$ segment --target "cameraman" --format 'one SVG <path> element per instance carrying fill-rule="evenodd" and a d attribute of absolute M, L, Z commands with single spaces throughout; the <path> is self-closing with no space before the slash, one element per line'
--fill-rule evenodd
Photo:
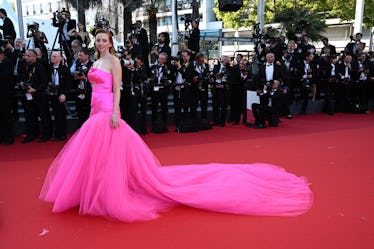
<path fill-rule="evenodd" d="M 17 38 L 14 43 L 14 51 L 16 58 L 15 62 L 14 60 L 14 65 L 12 65 L 13 75 L 13 84 L 16 85 L 16 83 L 19 83 L 19 71 L 22 64 L 26 62 L 24 60 L 25 48 L 25 44 L 23 39 L 21 38 Z M 19 98 L 18 97 L 15 93 L 12 102 L 12 118 L 14 121 L 18 121 L 19 119 L 18 102 Z"/>
<path fill-rule="evenodd" d="M 135 57 L 135 68 L 133 81 L 134 85 L 135 100 L 136 108 L 135 113 L 139 113 L 139 107 L 140 109 L 140 126 L 136 125 L 136 131 L 140 134 L 146 134 L 147 132 L 146 126 L 147 116 L 147 98 L 149 94 L 148 78 L 149 76 L 149 68 L 145 64 L 145 59 L 141 56 Z"/>
<path fill-rule="evenodd" d="M 93 64 L 90 58 L 89 52 L 87 48 L 82 48 L 78 54 L 78 60 L 75 65 L 76 65 L 75 70 L 73 74 L 75 82 L 74 86 L 76 94 L 75 96 L 76 104 L 76 108 L 78 116 L 79 122 L 79 127 L 87 120 L 90 114 L 90 109 L 92 89 L 89 81 L 87 75 L 89 70 Z"/>
<path fill-rule="evenodd" d="M 63 9 L 61 12 L 57 11 L 53 13 L 53 25 L 54 27 L 58 27 L 59 38 L 59 42 L 63 49 L 65 54 L 66 58 L 70 58 L 72 56 L 71 47 L 71 38 L 68 33 L 72 33 L 72 29 L 76 29 L 76 20 L 71 20 L 70 12 Z"/>
<path fill-rule="evenodd" d="M 280 82 L 277 80 L 272 80 L 269 85 L 263 85 L 263 89 L 256 91 L 260 97 L 260 104 L 256 103 L 252 103 L 252 109 L 253 115 L 255 119 L 254 128 L 266 128 L 266 120 L 270 121 L 269 122 L 269 126 L 276 127 L 278 126 L 279 118 L 282 106 L 282 98 L 283 94 L 280 88 Z"/>
<path fill-rule="evenodd" d="M 197 99 L 198 89 L 197 84 L 193 84 L 195 76 L 197 76 L 197 72 L 194 70 L 194 66 L 190 62 L 190 56 L 189 52 L 185 51 L 182 54 L 182 58 L 175 59 L 174 62 L 176 77 L 175 83 L 173 88 L 174 102 L 175 116 L 175 120 L 176 128 L 179 129 L 182 121 L 186 121 L 190 118 L 192 120 L 196 119 L 197 103 Z M 183 117 L 182 114 L 182 106 L 183 108 Z M 187 114 L 190 112 L 190 115 Z"/>
<path fill-rule="evenodd" d="M 214 125 L 219 125 L 224 128 L 227 114 L 227 106 L 229 95 L 229 83 L 231 79 L 232 75 L 232 68 L 230 64 L 230 58 L 227 56 L 222 56 L 221 64 L 215 65 L 213 69 L 213 73 L 214 77 L 212 102 L 213 108 L 213 115 Z"/>
<path fill-rule="evenodd" d="M 47 90 L 48 96 L 50 101 L 55 122 L 54 127 L 55 127 L 54 138 L 57 141 L 63 141 L 67 139 L 67 112 L 65 102 L 69 92 L 70 92 L 72 79 L 68 67 L 62 64 L 63 58 L 59 52 L 56 51 L 51 54 L 51 64 L 49 68 L 50 81 Z"/>
<path fill-rule="evenodd" d="M 166 32 L 162 32 L 161 34 L 160 32 L 158 39 L 158 43 L 154 45 L 150 53 L 151 53 L 151 63 L 153 64 L 157 64 L 158 62 L 158 60 L 159 54 L 164 53 L 166 53 L 168 59 L 169 58 L 171 57 L 171 47 L 169 46 L 170 40 L 169 34 Z"/>
<path fill-rule="evenodd" d="M 128 50 L 124 50 L 122 54 L 123 57 L 120 62 L 122 69 L 122 87 L 120 103 L 121 116 L 126 122 L 126 123 L 135 130 L 136 110 L 137 110 L 136 106 L 136 102 L 134 82 L 134 74 L 135 68 L 134 64 L 135 62 L 132 58 L 132 53 Z"/>
<path fill-rule="evenodd" d="M 27 38 L 33 38 L 35 48 L 39 48 L 42 52 L 44 58 L 48 57 L 48 53 L 47 49 L 45 45 L 46 44 L 48 43 L 48 40 L 44 32 L 40 31 L 39 30 L 39 24 L 35 22 L 32 24 L 27 26 L 28 31 L 27 32 Z"/>
<path fill-rule="evenodd" d="M 168 131 L 167 127 L 168 109 L 168 102 L 169 88 L 173 80 L 171 67 L 167 64 L 168 58 L 168 54 L 164 52 L 161 52 L 158 57 L 158 64 L 151 66 L 152 77 L 152 81 L 150 86 L 151 90 L 152 119 L 152 132 L 159 133 L 163 133 Z M 158 106 L 159 102 L 161 106 L 161 128 L 158 128 L 156 124 L 157 120 L 157 116 Z"/>
<path fill-rule="evenodd" d="M 1 8 L 0 9 L 0 19 L 4 20 L 3 21 L 3 25 L 1 26 L 0 27 L 1 30 L 3 30 L 3 39 L 4 39 L 8 40 L 12 45 L 15 40 L 16 36 L 16 34 L 13 23 L 12 22 L 7 16 L 7 13 L 5 9 Z"/>
<path fill-rule="evenodd" d="M 148 65 L 148 60 L 147 60 L 149 52 L 149 44 L 147 32 L 142 26 L 142 21 L 138 20 L 137 20 L 135 24 L 135 28 L 134 33 L 136 36 L 137 40 L 142 48 L 143 56 L 144 59 L 146 59 L 146 65 Z"/>
<path fill-rule="evenodd" d="M 25 57 L 26 63 L 22 65 L 19 75 L 22 87 L 23 85 L 24 95 L 22 99 L 23 107 L 25 111 L 26 127 L 26 136 L 22 143 L 28 143 L 34 141 L 39 134 L 42 134 L 38 142 L 45 142 L 49 140 L 51 136 L 51 118 L 48 105 L 48 99 L 46 93 L 46 89 L 48 85 L 48 75 L 43 65 L 37 62 L 37 53 L 32 48 L 25 51 Z M 38 118 L 41 117 L 41 130 L 40 132 Z"/>
<path fill-rule="evenodd" d="M 197 20 L 192 20 L 191 23 L 192 29 L 189 33 L 186 29 L 185 33 L 185 37 L 188 41 L 188 47 L 191 51 L 192 55 L 194 56 L 199 52 L 200 48 L 200 31 L 198 26 L 199 24 Z"/>
<path fill-rule="evenodd" d="M 197 53 L 195 57 L 194 66 L 194 68 L 197 74 L 197 76 L 194 80 L 197 85 L 198 90 L 198 94 L 196 102 L 196 108 L 197 106 L 197 101 L 200 101 L 201 117 L 201 129 L 209 129 L 212 127 L 209 125 L 208 118 L 208 114 L 207 110 L 208 106 L 208 99 L 209 83 L 211 83 L 212 78 L 209 69 L 209 65 L 206 63 L 204 54 L 202 53 Z"/>
<path fill-rule="evenodd" d="M 11 108 L 14 94 L 13 73 L 13 66 L 17 57 L 15 53 L 11 52 L 12 48 L 11 44 L 8 43 L 5 47 L 6 51 L 0 48 L 0 142 L 6 145 L 14 144 L 14 129 L 11 116 Z"/>
<path fill-rule="evenodd" d="M 313 62 L 314 58 L 314 54 L 309 52 L 307 52 L 304 56 L 303 60 L 298 64 L 297 69 L 297 75 L 301 97 L 303 101 L 301 114 L 305 114 L 306 112 L 307 107 L 309 98 L 309 92 L 310 94 L 312 88 L 315 83 L 316 71 L 316 67 L 314 63 Z"/>

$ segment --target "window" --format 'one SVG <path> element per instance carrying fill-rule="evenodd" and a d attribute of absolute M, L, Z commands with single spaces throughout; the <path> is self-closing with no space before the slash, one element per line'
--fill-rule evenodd
<path fill-rule="evenodd" d="M 26 15 L 29 15 L 29 6 L 26 6 Z"/>
<path fill-rule="evenodd" d="M 48 4 L 48 8 L 50 13 L 52 12 L 52 3 L 50 1 Z"/>
<path fill-rule="evenodd" d="M 36 12 L 36 7 L 34 3 L 33 5 L 33 13 L 35 16 Z"/>
<path fill-rule="evenodd" d="M 43 4 L 41 2 L 40 7 L 40 12 L 42 15 L 43 11 Z"/>

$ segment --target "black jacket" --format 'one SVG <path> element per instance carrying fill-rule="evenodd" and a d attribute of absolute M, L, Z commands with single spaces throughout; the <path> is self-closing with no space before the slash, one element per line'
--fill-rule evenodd
<path fill-rule="evenodd" d="M 3 21 L 3 25 L 1 26 L 0 27 L 3 31 L 3 38 L 6 39 L 10 40 L 12 44 L 15 40 L 16 36 L 16 34 L 13 23 L 12 22 L 8 17 L 4 17 L 6 18 Z"/>
<path fill-rule="evenodd" d="M 258 88 L 259 89 L 263 89 L 263 87 L 266 83 L 266 63 L 261 65 L 260 66 L 259 74 L 258 78 L 259 77 L 256 83 Z M 278 80 L 280 82 L 284 81 L 283 80 L 283 73 L 282 66 L 280 65 L 276 62 L 274 62 L 273 65 L 274 69 L 273 71 L 273 75 L 272 79 L 274 80 Z"/>
<path fill-rule="evenodd" d="M 1 62 L 0 63 L 0 99 L 5 99 L 13 97 L 14 91 L 14 87 L 13 74 L 14 64 L 16 59 L 16 55 L 15 53 L 11 53 Z"/>
<path fill-rule="evenodd" d="M 28 84 L 33 88 L 36 90 L 35 96 L 40 96 L 45 95 L 47 86 L 48 86 L 48 72 L 46 71 L 44 66 L 37 62 L 33 63 L 35 64 L 30 65 L 26 63 L 21 66 L 19 74 L 20 76 L 20 81 L 22 81 Z"/>
<path fill-rule="evenodd" d="M 60 95 L 62 94 L 66 96 L 69 94 L 72 86 L 72 78 L 70 72 L 70 70 L 64 65 L 59 65 L 59 67 L 57 69 L 58 74 L 59 78 L 58 95 Z M 54 68 L 53 65 L 50 65 L 49 70 L 49 82 L 52 83 L 52 76 L 54 72 Z"/>

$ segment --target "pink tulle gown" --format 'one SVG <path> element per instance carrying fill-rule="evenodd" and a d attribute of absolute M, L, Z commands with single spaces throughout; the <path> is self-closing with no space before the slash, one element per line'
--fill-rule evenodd
<path fill-rule="evenodd" d="M 53 212 L 59 212 L 78 207 L 80 214 L 97 215 L 128 222 L 152 220 L 158 217 L 158 213 L 176 205 L 186 205 L 197 208 L 220 212 L 248 215 L 295 216 L 305 213 L 312 206 L 313 196 L 306 179 L 299 177 L 287 172 L 283 168 L 266 164 L 224 164 L 214 163 L 206 165 L 185 165 L 161 167 L 158 160 L 143 141 L 124 121 L 120 120 L 120 126 L 114 129 L 109 125 L 113 108 L 112 77 L 110 73 L 92 67 L 89 73 L 89 78 L 93 88 L 91 107 L 91 116 L 73 136 L 54 160 L 50 167 L 40 194 L 40 198 L 46 201 L 54 203 Z"/>

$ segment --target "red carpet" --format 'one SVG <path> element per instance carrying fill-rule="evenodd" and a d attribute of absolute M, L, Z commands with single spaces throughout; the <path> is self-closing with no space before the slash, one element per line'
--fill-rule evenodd
<path fill-rule="evenodd" d="M 164 134 L 148 134 L 144 139 L 164 165 L 213 162 L 234 163 L 266 162 L 279 165 L 300 176 L 306 176 L 311 183 L 315 198 L 314 205 L 309 212 L 301 216 L 293 218 L 240 216 L 203 211 L 182 206 L 165 213 L 156 221 L 130 224 L 110 221 L 100 217 L 80 216 L 76 210 L 58 214 L 51 213 L 51 205 L 38 200 L 38 195 L 49 164 L 64 144 L 56 142 L 21 144 L 19 137 L 13 146 L 0 146 L 0 248 L 8 249 L 80 248 L 101 249 L 105 248 L 184 249 L 261 249 L 285 248 L 290 249 L 336 249 L 373 249 L 374 226 L 374 114 L 362 115 L 338 114 L 334 116 L 319 114 L 317 115 L 296 116 L 293 120 L 282 120 L 280 127 L 261 130 L 229 125 L 198 133 L 182 134 L 171 132 Z M 41 236 L 43 229 L 49 230 Z"/>

